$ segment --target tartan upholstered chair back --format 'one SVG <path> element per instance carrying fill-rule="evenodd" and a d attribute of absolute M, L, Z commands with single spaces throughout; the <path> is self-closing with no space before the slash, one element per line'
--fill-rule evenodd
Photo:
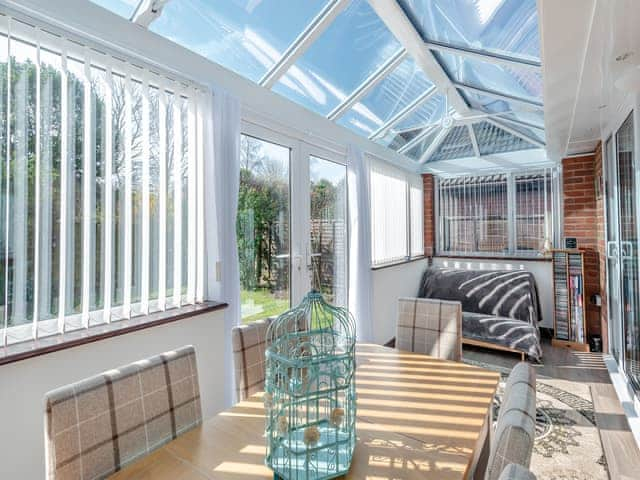
<path fill-rule="evenodd" d="M 200 424 L 202 417 L 195 351 L 191 345 L 182 348 L 127 365 L 52 391 L 45 395 L 46 408 L 45 419 L 45 444 L 47 456 L 47 479 L 101 479 Z"/>
<path fill-rule="evenodd" d="M 462 357 L 461 327 L 462 317 L 462 308 L 460 302 L 447 301 L 435 299 L 411 298 L 399 298 L 398 315 L 395 347 L 401 350 L 426 354 L 446 360 L 461 361 Z"/>
<path fill-rule="evenodd" d="M 232 342 L 235 376 L 236 394 L 239 401 L 246 399 L 255 393 L 264 390 L 265 376 L 265 363 L 266 337 L 268 328 L 273 319 L 269 318 L 244 325 L 237 326 L 232 329 Z"/>

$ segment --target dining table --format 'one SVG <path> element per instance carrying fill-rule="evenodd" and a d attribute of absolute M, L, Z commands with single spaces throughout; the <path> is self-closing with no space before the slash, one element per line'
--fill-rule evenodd
<path fill-rule="evenodd" d="M 494 398 L 501 377 L 498 373 L 478 366 L 440 359 L 424 354 L 407 352 L 372 344 L 358 344 L 356 348 L 356 380 L 357 405 L 356 428 L 357 440 L 349 473 L 342 478 L 376 480 L 409 479 L 431 480 L 483 479 L 489 452 L 493 419 L 492 414 Z M 176 480 L 215 479 L 234 480 L 273 479 L 273 473 L 265 464 L 266 443 L 265 434 L 265 409 L 261 392 L 206 420 L 200 425 L 112 475 L 112 480 Z"/>

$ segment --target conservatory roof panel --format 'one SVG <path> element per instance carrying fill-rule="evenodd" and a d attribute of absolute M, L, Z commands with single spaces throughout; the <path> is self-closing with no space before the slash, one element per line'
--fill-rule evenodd
<path fill-rule="evenodd" d="M 206 0 L 91 0 L 96 3 L 243 76 L 364 137 L 422 164 L 436 160 L 545 147 L 542 82 L 537 0 L 232 0 L 217 2 Z"/>

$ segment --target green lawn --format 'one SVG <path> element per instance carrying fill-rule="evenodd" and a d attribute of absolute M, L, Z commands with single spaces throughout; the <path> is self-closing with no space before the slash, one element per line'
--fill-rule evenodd
<path fill-rule="evenodd" d="M 282 299 L 276 298 L 266 289 L 260 289 L 253 291 L 241 290 L 242 322 L 247 323 L 254 321 L 281 314 L 289 308 L 289 303 L 288 299 Z"/>

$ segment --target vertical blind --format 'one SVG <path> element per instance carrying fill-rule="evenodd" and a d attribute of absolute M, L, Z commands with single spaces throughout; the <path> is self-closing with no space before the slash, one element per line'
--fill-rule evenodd
<path fill-rule="evenodd" d="M 198 184 L 196 173 L 202 162 L 203 113 L 198 107 L 203 93 L 193 87 L 5 16 L 0 16 L 0 257 L 0 316 L 4 344 L 122 319 L 199 301 L 202 295 L 201 249 L 202 185 Z"/>
<path fill-rule="evenodd" d="M 384 162 L 374 161 L 371 165 L 371 218 L 372 240 L 372 264 L 378 265 L 406 259 L 406 258 L 423 254 L 423 232 L 422 228 L 423 204 L 422 184 L 418 175 L 411 175 Z"/>
<path fill-rule="evenodd" d="M 438 251 L 444 254 L 462 254 L 466 255 L 501 254 L 538 255 L 545 245 L 545 239 L 553 242 L 554 226 L 553 214 L 556 203 L 553 184 L 554 170 L 550 168 L 524 174 L 515 173 L 479 176 L 463 176 L 452 178 L 439 178 L 437 187 Z"/>

